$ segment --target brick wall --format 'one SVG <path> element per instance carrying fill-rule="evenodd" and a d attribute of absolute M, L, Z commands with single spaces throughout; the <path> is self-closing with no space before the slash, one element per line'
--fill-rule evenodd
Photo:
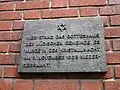
<path fill-rule="evenodd" d="M 24 0 L 26 1 L 18 0 L 20 1 L 14 0 L 0 0 L 0 90 L 120 90 L 120 0 Z M 72 73 L 52 74 L 54 73 L 46 74 L 25 74 L 19 75 L 19 73 L 17 73 L 17 69 L 18 65 L 20 48 L 21 38 L 21 34 L 23 30 L 23 27 L 24 21 L 28 20 L 32 20 L 60 18 L 68 18 L 89 17 L 93 17 L 95 16 L 102 16 L 105 32 L 106 57 L 107 65 L 107 73 Z"/>

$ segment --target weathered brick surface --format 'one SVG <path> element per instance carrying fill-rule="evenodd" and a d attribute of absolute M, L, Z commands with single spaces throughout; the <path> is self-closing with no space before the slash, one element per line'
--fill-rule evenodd
<path fill-rule="evenodd" d="M 7 64 L 9 65 L 10 64 L 15 64 L 16 58 L 15 54 L 8 54 L 10 55 L 4 54 L 0 54 L 0 64 L 4 64 L 2 65 Z"/>
<path fill-rule="evenodd" d="M 5 67 L 5 73 L 4 77 L 18 77 L 18 74 L 17 69 L 19 68 L 15 67 Z"/>
<path fill-rule="evenodd" d="M 52 0 L 52 7 L 67 7 L 69 3 L 69 0 Z"/>
<path fill-rule="evenodd" d="M 55 10 L 56 9 L 52 10 L 43 10 L 42 13 L 42 18 L 52 18 L 65 17 L 77 17 L 78 15 L 78 10 L 76 9 L 59 9 Z"/>
<path fill-rule="evenodd" d="M 2 32 L 4 31 L 0 32 L 0 41 L 7 41 L 5 40 L 9 41 L 13 40 L 11 41 L 16 40 L 20 40 L 21 38 L 21 32 L 16 31 L 16 32 L 11 31 L 13 32 Z"/>
<path fill-rule="evenodd" d="M 119 82 L 120 76 L 120 0 L 0 0 L 0 90 L 119 90 L 120 88 L 120 80 Z M 94 72 L 88 73 L 56 73 L 50 74 L 52 73 L 38 74 L 20 74 L 17 72 L 20 59 L 20 54 L 21 36 L 23 32 L 24 28 L 24 22 L 31 20 L 51 19 L 68 18 L 93 17 L 97 16 L 101 16 L 104 27 L 105 41 L 106 60 L 107 66 L 107 72 L 103 73 L 92 73 Z"/>
<path fill-rule="evenodd" d="M 13 43 L 9 43 L 9 52 L 20 52 L 20 43 L 19 42 L 15 42 Z"/>
<path fill-rule="evenodd" d="M 120 14 L 120 5 L 116 5 L 112 6 L 105 6 L 100 8 L 100 14 L 103 15 L 111 15 Z"/>
<path fill-rule="evenodd" d="M 12 30 L 12 27 L 13 23 L 9 21 L 0 21 L 0 31 L 3 30 Z"/>
<path fill-rule="evenodd" d="M 0 45 L 0 52 L 8 52 L 9 44 L 7 43 L 1 42 Z"/>
<path fill-rule="evenodd" d="M 104 26 L 108 26 L 109 24 L 109 17 L 107 16 L 102 16 L 102 21 Z"/>
<path fill-rule="evenodd" d="M 113 50 L 120 50 L 120 40 L 113 40 Z"/>
<path fill-rule="evenodd" d="M 102 90 L 103 86 L 102 88 L 102 82 L 100 81 L 91 81 L 93 80 L 89 81 L 85 80 L 87 81 L 81 81 L 81 90 Z"/>
<path fill-rule="evenodd" d="M 62 90 L 60 89 L 65 90 L 78 90 L 78 81 L 76 80 L 36 80 L 35 82 L 35 86 L 34 90 L 55 90 L 57 87 L 57 90 Z"/>
<path fill-rule="evenodd" d="M 30 10 L 32 11 L 28 11 L 24 12 L 24 19 L 39 19 L 41 16 L 40 10 Z"/>
<path fill-rule="evenodd" d="M 49 4 L 50 0 L 41 0 L 39 1 L 34 1 L 20 2 L 16 2 L 16 9 L 22 10 L 20 9 L 36 9 L 40 8 L 38 9 L 45 8 L 49 8 Z"/>
<path fill-rule="evenodd" d="M 13 29 L 12 27 L 13 31 L 15 28 L 16 30 L 19 29 L 24 29 L 24 22 L 22 21 L 14 21 L 13 24 Z"/>
<path fill-rule="evenodd" d="M 83 6 L 96 5 L 106 5 L 106 0 L 99 0 L 101 1 L 95 0 L 90 1 L 92 0 L 70 0 L 70 6 Z"/>
<path fill-rule="evenodd" d="M 109 79 L 114 77 L 113 74 L 114 76 L 113 71 L 113 70 L 112 66 L 108 66 L 107 69 L 107 74 L 106 72 L 103 78 Z"/>
<path fill-rule="evenodd" d="M 109 64 L 119 64 L 120 62 L 120 52 L 108 52 L 110 53 L 106 53 L 106 57 L 108 65 Z"/>
<path fill-rule="evenodd" d="M 105 33 L 105 37 L 109 38 L 113 37 L 111 38 L 116 37 L 120 37 L 120 27 L 106 27 L 104 31 Z"/>
<path fill-rule="evenodd" d="M 0 3 L 0 11 L 2 11 L 5 10 L 3 11 L 8 10 L 14 10 L 14 3 L 12 2 L 9 2 L 5 3 Z"/>
<path fill-rule="evenodd" d="M 18 79 L 14 81 L 14 85 L 13 89 L 16 90 L 33 90 L 33 84 L 32 80 L 24 80 Z"/>
<path fill-rule="evenodd" d="M 0 90 L 11 90 L 12 88 L 12 80 L 10 79 L 0 79 Z"/>
<path fill-rule="evenodd" d="M 0 68 L 0 77 L 3 77 L 3 72 L 4 74 L 3 69 L 5 68 L 1 67 Z"/>
<path fill-rule="evenodd" d="M 117 81 L 106 81 L 104 82 L 105 88 L 105 90 L 119 90 L 120 86 L 120 81 L 116 80 Z"/>
<path fill-rule="evenodd" d="M 20 20 L 22 17 L 22 13 L 21 12 L 9 11 L 7 12 L 0 12 L 0 20 Z"/>
<path fill-rule="evenodd" d="M 116 78 L 120 78 L 120 66 L 115 66 L 115 76 Z"/>
<path fill-rule="evenodd" d="M 98 12 L 98 8 L 91 8 L 87 7 L 85 8 L 81 8 L 80 11 L 81 16 L 97 16 Z"/>
<path fill-rule="evenodd" d="M 106 51 L 110 51 L 111 47 L 111 41 L 107 40 L 105 42 L 105 49 Z"/>
<path fill-rule="evenodd" d="M 120 25 L 120 15 L 116 15 L 114 16 L 110 16 L 110 21 L 111 25 Z"/>

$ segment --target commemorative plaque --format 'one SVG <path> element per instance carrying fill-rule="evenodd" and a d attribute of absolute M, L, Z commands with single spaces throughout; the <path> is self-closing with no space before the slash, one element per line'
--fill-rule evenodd
<path fill-rule="evenodd" d="M 26 21 L 24 25 L 24 29 L 22 37 L 21 49 L 20 54 L 20 60 L 19 65 L 18 72 L 36 73 L 47 72 L 106 72 L 105 50 L 104 45 L 104 29 L 102 23 L 101 17 L 93 17 L 89 18 L 81 18 L 73 19 L 75 18 L 65 19 L 50 19 L 31 21 Z"/>

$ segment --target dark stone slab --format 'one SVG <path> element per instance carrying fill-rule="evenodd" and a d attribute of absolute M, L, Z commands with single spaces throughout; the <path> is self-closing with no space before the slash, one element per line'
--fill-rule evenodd
<path fill-rule="evenodd" d="M 104 45 L 104 29 L 102 23 L 101 17 L 95 17 L 93 18 L 88 18 L 68 19 L 58 19 L 50 20 L 28 21 L 25 22 L 23 36 L 22 38 L 20 62 L 19 65 L 18 72 L 105 72 L 106 70 L 105 50 Z"/>

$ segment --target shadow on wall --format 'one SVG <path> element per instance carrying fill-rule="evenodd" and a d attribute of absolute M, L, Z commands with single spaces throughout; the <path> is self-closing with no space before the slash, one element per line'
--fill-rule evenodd
<path fill-rule="evenodd" d="M 76 72 L 78 73 L 19 73 L 19 78 L 36 78 L 49 79 L 93 79 L 91 78 L 95 79 L 100 78 L 98 79 L 108 78 L 106 75 L 108 74 L 106 72 L 102 73 L 92 73 L 94 72 L 90 73 L 82 73 Z"/>

